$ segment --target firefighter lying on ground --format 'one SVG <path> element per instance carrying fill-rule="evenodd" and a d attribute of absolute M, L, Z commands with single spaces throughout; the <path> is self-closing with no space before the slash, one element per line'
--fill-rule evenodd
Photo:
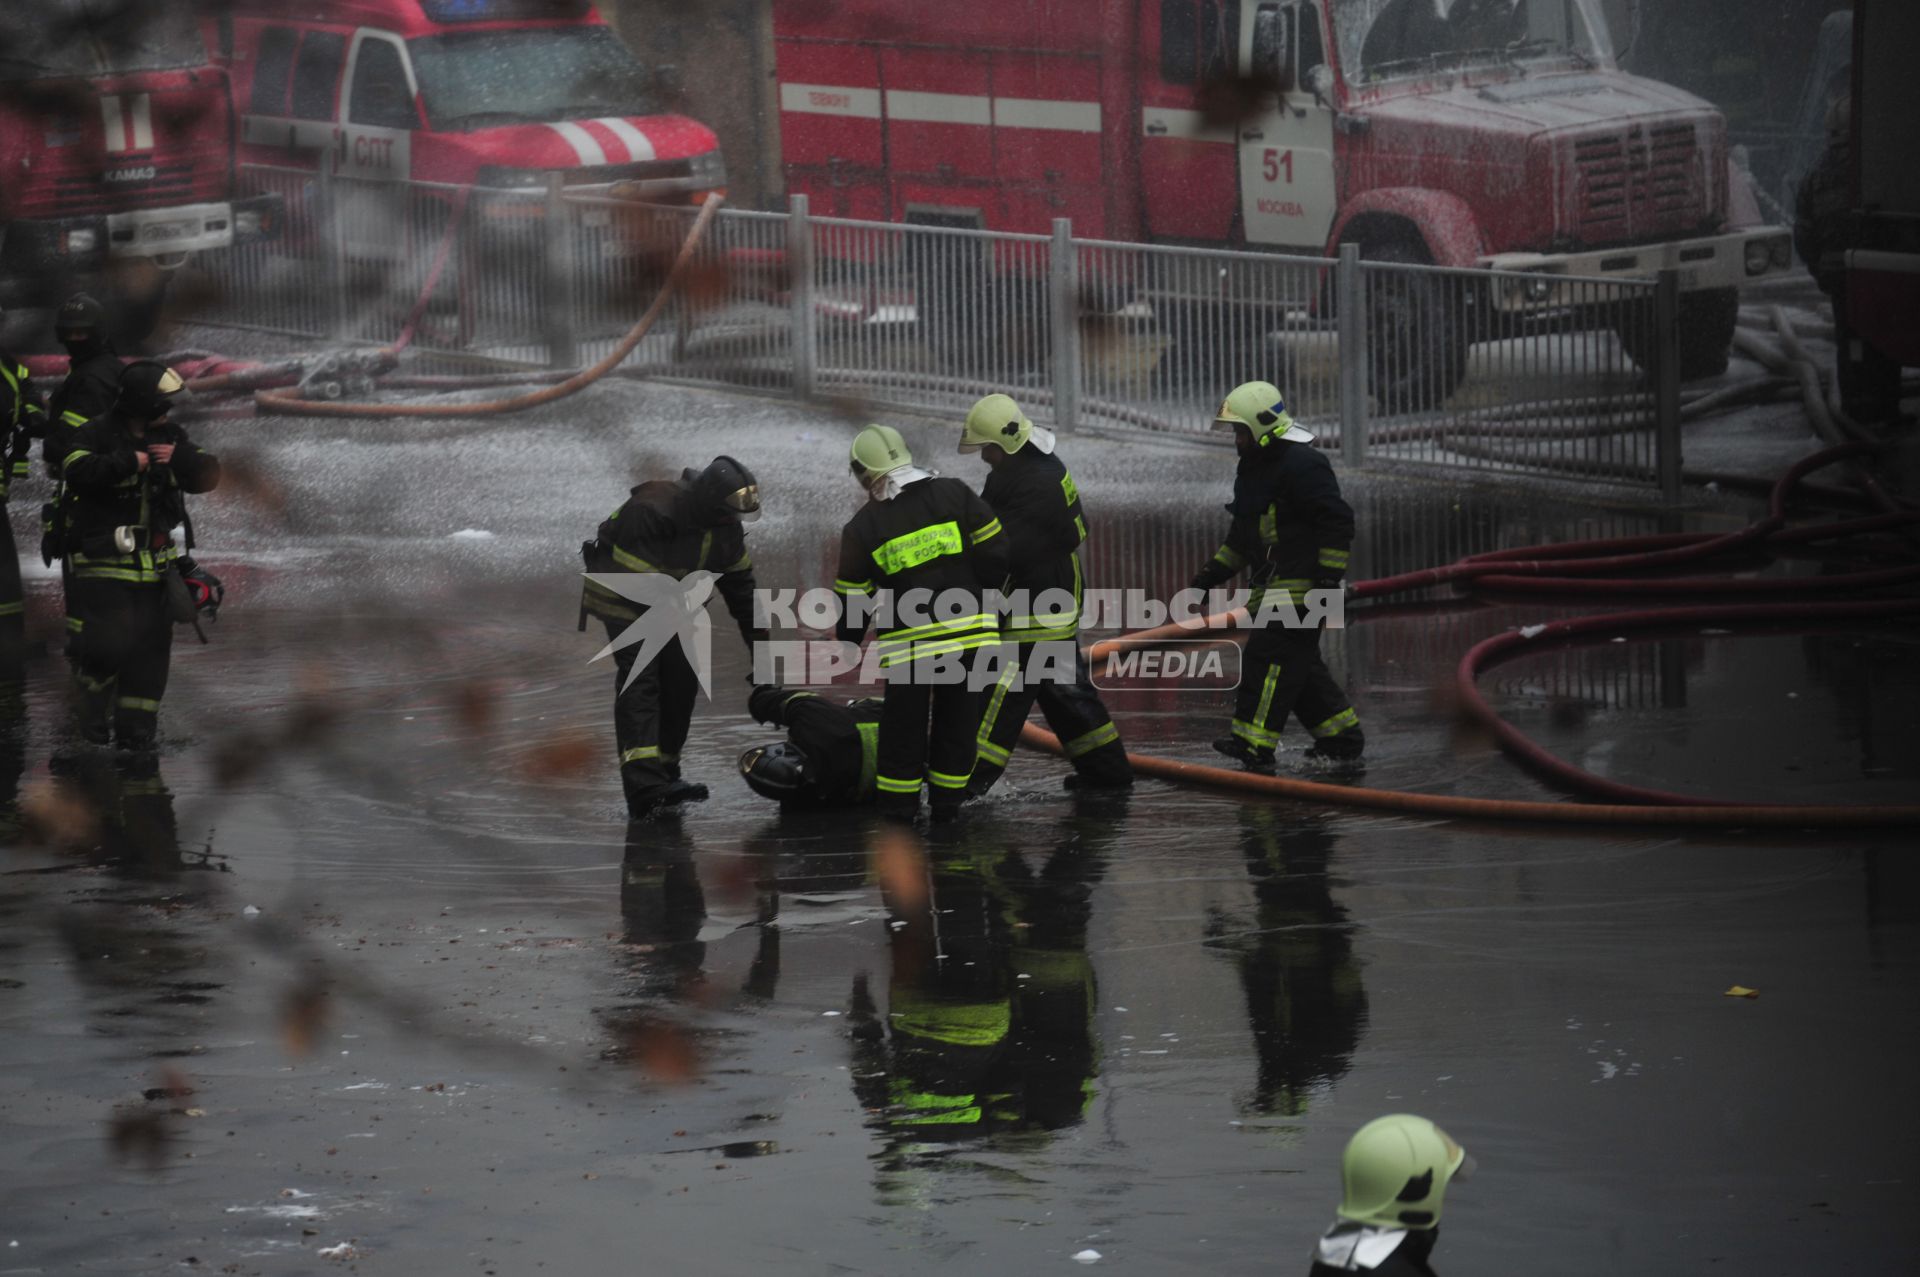
<path fill-rule="evenodd" d="M 1472 1158 L 1440 1128 L 1426 1118 L 1396 1113 L 1367 1122 L 1350 1140 L 1342 1159 L 1343 1200 L 1337 1211 L 1338 1219 L 1318 1243 L 1309 1277 L 1332 1277 L 1339 1273 L 1364 1272 L 1386 1277 L 1434 1277 L 1428 1260 L 1437 1238 L 1445 1190 L 1453 1179 L 1467 1180 L 1474 1168 Z"/>
<path fill-rule="evenodd" d="M 220 464 L 167 418 L 186 389 L 179 375 L 159 362 L 141 361 L 127 367 L 113 409 L 79 430 L 63 464 L 64 501 L 58 515 L 58 536 L 73 579 L 72 608 L 82 621 L 76 671 L 79 730 L 87 741 L 105 744 L 110 736 L 123 749 L 144 750 L 154 747 L 158 712 L 168 679 L 174 622 L 191 618 L 193 595 L 179 575 L 180 552 L 171 530 L 188 522 L 184 494 L 209 492 L 219 484 Z M 172 595 L 189 600 L 187 617 L 176 615 Z"/>
<path fill-rule="evenodd" d="M 763 636 L 753 625 L 754 578 L 742 524 L 760 516 L 757 480 L 739 461 L 720 455 L 702 471 L 685 470 L 679 480 L 652 480 L 633 487 L 627 500 L 599 525 L 597 538 L 581 546 L 589 573 L 643 573 L 680 581 L 696 570 L 718 574 L 717 588 L 749 649 Z M 636 675 L 633 671 L 640 649 L 631 645 L 616 650 L 614 721 L 622 784 L 630 817 L 643 817 L 659 807 L 707 798 L 707 787 L 682 779 L 680 760 L 700 684 L 676 633 Z M 650 610 L 589 578 L 582 599 L 582 629 L 587 613 L 601 618 L 612 642 Z"/>
<path fill-rule="evenodd" d="M 1088 536 L 1086 518 L 1075 482 L 1056 453 L 1053 433 L 1035 426 L 1011 397 L 998 393 L 977 401 L 966 420 L 958 450 L 979 453 L 991 469 L 980 494 L 1001 523 L 1011 570 L 1005 588 L 1015 608 L 1004 620 L 1001 638 L 1019 647 L 984 700 L 970 791 L 984 795 L 1005 770 L 1024 722 L 1036 702 L 1075 770 L 1066 780 L 1067 787 L 1126 788 L 1133 783 L 1132 771 L 1117 729 L 1094 687 L 1077 639 L 1085 586 L 1079 548 Z M 1055 645 L 1050 650 L 1071 654 L 1071 677 L 1050 676 L 1033 662 L 1036 643 Z M 1071 602 L 1066 611 L 1049 604 Z"/>
<path fill-rule="evenodd" d="M 1234 517 L 1225 542 L 1191 582 L 1191 589 L 1209 590 L 1222 586 L 1246 569 L 1252 590 L 1246 606 L 1255 626 L 1245 648 L 1245 662 L 1229 736 L 1214 741 L 1214 748 L 1255 771 L 1271 768 L 1284 723 L 1291 711 L 1315 740 L 1309 755 L 1338 760 L 1359 759 L 1365 740 L 1350 701 L 1329 673 L 1320 653 L 1321 614 L 1306 608 L 1305 591 L 1342 588 L 1355 524 L 1327 458 L 1310 445 L 1313 436 L 1293 422 L 1275 386 L 1253 381 L 1235 389 L 1220 406 L 1213 428 L 1233 431 L 1239 456 L 1229 513 Z M 1302 624 L 1286 624 L 1288 604 L 1301 615 Z M 1270 600 L 1281 610 L 1262 619 L 1262 605 Z"/>
<path fill-rule="evenodd" d="M 810 691 L 759 685 L 750 695 L 749 710 L 754 720 L 787 729 L 787 739 L 753 747 L 742 754 L 738 763 L 743 779 L 756 794 L 793 808 L 865 805 L 873 801 L 882 699 L 869 697 L 842 703 Z"/>

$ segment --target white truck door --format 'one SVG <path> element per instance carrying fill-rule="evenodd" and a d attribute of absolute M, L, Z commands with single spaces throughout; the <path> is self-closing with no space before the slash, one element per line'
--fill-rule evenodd
<path fill-rule="evenodd" d="M 1238 135 L 1241 208 L 1245 239 L 1251 245 L 1284 246 L 1318 254 L 1323 250 L 1337 210 L 1331 85 L 1318 6 L 1307 0 L 1268 0 L 1243 7 L 1240 59 L 1241 75 L 1282 90 L 1259 92 L 1255 110 L 1240 123 Z"/>

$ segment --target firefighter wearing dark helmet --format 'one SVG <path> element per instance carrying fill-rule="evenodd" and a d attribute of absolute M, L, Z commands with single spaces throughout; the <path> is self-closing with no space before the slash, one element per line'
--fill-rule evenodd
<path fill-rule="evenodd" d="M 1293 422 L 1276 386 L 1254 381 L 1237 387 L 1220 406 L 1213 428 L 1233 432 L 1239 458 L 1229 512 L 1233 519 L 1226 540 L 1192 581 L 1191 588 L 1209 591 L 1247 570 L 1252 591 L 1246 607 L 1257 625 L 1248 641 L 1230 735 L 1214 742 L 1215 749 L 1254 769 L 1270 768 L 1285 720 L 1291 712 L 1314 738 L 1311 755 L 1336 760 L 1359 759 L 1365 741 L 1350 701 L 1328 671 L 1320 652 L 1320 623 L 1304 597 L 1310 589 L 1338 589 L 1347 569 L 1355 522 L 1327 458 L 1309 445 L 1314 436 Z M 1287 625 L 1283 605 L 1289 605 L 1316 623 Z M 1270 603 L 1280 611 L 1261 620 L 1262 605 Z"/>
<path fill-rule="evenodd" d="M 75 445 L 81 429 L 113 408 L 126 365 L 106 334 L 108 318 L 104 306 L 88 293 L 76 293 L 65 300 L 55 313 L 54 333 L 69 355 L 69 372 L 48 398 L 46 427 L 42 436 L 42 457 L 49 475 L 59 484 L 65 457 Z M 70 657 L 76 656 L 80 633 L 84 623 L 72 601 L 73 593 L 70 566 L 62 561 L 62 582 L 67 601 L 65 610 Z M 62 558 L 58 548 L 59 494 L 43 512 L 42 558 L 47 564 Z"/>
<path fill-rule="evenodd" d="M 63 463 L 62 482 L 67 493 L 63 537 L 72 579 L 71 608 L 83 622 L 76 669 L 80 731 L 87 740 L 104 744 L 111 737 L 124 749 L 151 749 L 169 671 L 173 624 L 166 581 L 180 555 L 171 530 L 186 520 L 185 494 L 210 492 L 219 482 L 219 464 L 167 418 L 186 389 L 178 374 L 161 363 L 143 360 L 128 366 L 112 409 L 80 429 Z"/>
<path fill-rule="evenodd" d="M 876 649 L 886 686 L 877 746 L 876 805 L 884 814 L 911 819 L 918 813 L 923 783 L 930 789 L 932 817 L 938 822 L 953 819 L 966 794 L 975 756 L 980 703 L 969 676 L 979 651 L 999 644 L 997 620 L 985 607 L 985 592 L 998 588 L 1007 573 L 1005 539 L 993 511 L 961 481 L 935 476 L 917 466 L 898 430 L 872 424 L 855 436 L 849 469 L 871 499 L 845 524 L 834 588 L 842 603 L 837 635 L 842 644 L 858 643 L 870 625 L 877 625 Z"/>
<path fill-rule="evenodd" d="M 1309 1277 L 1332 1277 L 1339 1273 L 1364 1272 L 1389 1277 L 1434 1277 L 1429 1258 L 1437 1239 L 1445 1191 L 1452 1180 L 1470 1178 L 1475 1163 L 1447 1133 L 1425 1117 L 1395 1113 L 1366 1123 L 1350 1140 L 1342 1159 L 1343 1198 L 1334 1224 L 1318 1242 Z"/>
<path fill-rule="evenodd" d="M 995 393 L 979 400 L 968 414 L 958 449 L 980 454 L 991 469 L 980 494 L 1001 522 L 1010 566 L 1007 590 L 1015 608 L 1005 621 L 1002 638 L 1019 646 L 995 687 L 985 694 L 971 788 L 976 794 L 988 791 L 1006 768 L 1022 727 L 1036 701 L 1075 770 L 1067 785 L 1126 789 L 1134 778 L 1117 729 L 1095 690 L 1077 638 L 1085 586 L 1079 549 L 1087 535 L 1086 517 L 1074 480 L 1055 452 L 1055 436 L 1030 421 L 1011 397 Z M 1052 677 L 1033 663 L 1037 643 L 1063 653 L 1069 663 Z"/>
<path fill-rule="evenodd" d="M 0 508 L 4 508 L 12 481 L 27 477 L 28 464 L 26 455 L 31 440 L 45 432 L 45 414 L 27 367 L 6 350 L 0 350 L 0 430 L 4 431 L 0 457 Z M 11 522 L 0 516 L 0 659 L 17 657 L 23 644 L 24 598 Z"/>
<path fill-rule="evenodd" d="M 686 469 L 679 480 L 652 480 L 633 487 L 627 500 L 599 525 L 596 539 L 581 547 L 589 572 L 655 574 L 678 581 L 697 571 L 717 574 L 717 588 L 749 648 L 765 634 L 754 629 L 753 602 L 755 583 L 743 525 L 760 517 L 758 482 L 742 463 L 721 455 L 701 470 Z M 639 652 L 632 645 L 617 649 L 614 721 L 623 790 L 631 818 L 644 816 L 661 807 L 707 798 L 706 786 L 682 780 L 681 760 L 700 683 L 676 635 L 643 669 L 633 672 Z M 610 640 L 614 640 L 649 609 L 589 579 L 582 600 L 582 612 L 603 620 Z"/>
<path fill-rule="evenodd" d="M 873 801 L 879 727 L 884 702 L 871 696 L 842 704 L 812 691 L 758 685 L 751 694 L 748 711 L 756 721 L 785 728 L 787 739 L 756 746 L 742 753 L 739 762 L 742 779 L 757 795 L 794 808 L 852 806 Z"/>

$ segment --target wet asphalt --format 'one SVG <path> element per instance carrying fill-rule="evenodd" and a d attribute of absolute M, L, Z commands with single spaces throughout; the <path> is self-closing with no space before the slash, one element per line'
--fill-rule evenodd
<path fill-rule="evenodd" d="M 882 830 L 857 813 L 784 819 L 733 776 L 733 758 L 769 733 L 745 717 L 745 658 L 719 618 L 714 699 L 698 708 L 687 766 L 714 794 L 679 817 L 628 827 L 612 761 L 610 669 L 586 662 L 604 639 L 576 632 L 577 544 L 636 481 L 731 451 L 760 471 L 769 509 L 750 541 L 764 584 L 825 584 L 840 523 L 859 500 L 842 460 L 855 422 L 786 404 L 622 382 L 530 419 L 445 425 L 210 421 L 196 435 L 230 461 L 229 484 L 196 511 L 202 557 L 231 592 L 208 646 L 178 645 L 156 774 L 76 745 L 64 725 L 63 662 L 43 654 L 0 692 L 6 853 L 0 856 L 0 1272 L 578 1273 L 637 1263 L 678 1273 L 978 1271 L 1299 1272 L 1338 1200 L 1340 1147 L 1370 1117 L 1407 1110 L 1437 1119 L 1479 1159 L 1480 1174 L 1451 1191 L 1435 1267 L 1447 1273 L 1801 1272 L 1898 1265 L 1914 1246 L 1907 1110 L 1920 923 L 1910 840 L 1897 835 L 1569 830 L 1418 820 L 1141 784 L 1128 799 L 1075 799 L 1056 760 L 1027 753 L 960 830 L 931 839 Z M 1488 674 L 1495 703 L 1562 755 L 1612 778 L 1739 799 L 1910 801 L 1920 761 L 1912 630 L 1689 635 L 1543 652 Z M 1480 797 L 1560 797 L 1458 724 L 1444 687 L 1473 640 L 1565 612 L 1559 606 L 1448 604 L 1359 623 L 1327 644 L 1368 728 L 1364 774 L 1320 771 L 1290 738 L 1283 775 Z M 1742 523 L 1750 511 L 1732 498 L 1675 519 L 1612 497 L 1379 475 L 1347 480 L 1362 526 L 1353 575 L 1370 578 L 1500 545 Z M 1094 520 L 1093 583 L 1177 588 L 1218 541 L 1229 453 L 1085 439 L 1062 444 Z M 1137 748 L 1202 761 L 1229 711 L 1226 694 L 1130 691 L 1109 704 Z M 946 474 L 984 475 L 928 426 L 907 433 Z M 55 635 L 53 580 L 30 579 L 32 632 Z M 11 510 L 24 546 L 35 495 Z"/>

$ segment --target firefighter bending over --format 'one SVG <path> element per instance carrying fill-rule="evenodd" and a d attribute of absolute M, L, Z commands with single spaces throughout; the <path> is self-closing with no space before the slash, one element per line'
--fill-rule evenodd
<path fill-rule="evenodd" d="M 1387 1277 L 1434 1277 L 1428 1260 L 1437 1238 L 1445 1191 L 1451 1180 L 1470 1178 L 1474 1160 L 1438 1126 L 1423 1117 L 1396 1113 L 1367 1122 L 1350 1140 L 1342 1160 L 1343 1201 L 1337 1211 L 1338 1219 L 1318 1243 L 1309 1277 L 1333 1277 L 1338 1273 L 1365 1272 Z"/>
<path fill-rule="evenodd" d="M 986 504 L 959 480 L 937 477 L 916 466 L 898 430 L 871 424 L 853 440 L 849 468 L 871 498 L 844 527 L 835 587 L 842 604 L 837 636 L 843 643 L 858 643 L 871 623 L 878 629 L 876 644 L 886 686 L 877 744 L 876 805 L 884 814 L 911 819 L 918 813 L 923 782 L 931 789 L 931 815 L 937 823 L 954 819 L 965 796 L 974 760 L 980 706 L 969 676 L 980 650 L 1000 643 L 996 620 L 984 607 L 984 594 L 1006 579 L 1007 559 L 1000 523 Z"/>
<path fill-rule="evenodd" d="M 79 729 L 86 741 L 105 744 L 110 736 L 121 749 L 148 750 L 155 745 L 158 712 L 168 679 L 174 619 L 169 600 L 171 580 L 180 570 L 172 529 L 188 521 L 184 494 L 209 492 L 219 484 L 220 464 L 167 418 L 186 389 L 177 372 L 155 361 L 141 361 L 127 366 L 112 410 L 79 429 L 63 462 L 64 501 L 58 530 L 73 582 L 69 607 L 82 622 L 76 671 Z M 183 582 L 178 592 L 191 597 Z"/>
<path fill-rule="evenodd" d="M 1214 748 L 1252 769 L 1268 769 L 1290 711 L 1315 739 L 1309 755 L 1338 760 L 1359 759 L 1365 740 L 1350 701 L 1329 673 L 1319 650 L 1323 615 L 1305 606 L 1308 589 L 1339 589 L 1347 568 L 1355 521 L 1327 459 L 1309 444 L 1314 436 L 1293 422 L 1276 386 L 1252 381 L 1235 389 L 1220 406 L 1213 428 L 1233 431 L 1239 457 L 1232 501 L 1226 508 L 1233 518 L 1225 543 L 1192 580 L 1191 588 L 1206 590 L 1226 584 L 1245 568 L 1252 590 L 1246 607 L 1255 627 L 1248 641 L 1230 736 L 1214 741 Z M 1263 603 L 1280 612 L 1262 615 Z"/>
<path fill-rule="evenodd" d="M 810 691 L 758 685 L 751 694 L 748 710 L 756 721 L 786 728 L 787 739 L 756 746 L 741 754 L 739 765 L 743 780 L 756 794 L 791 808 L 842 807 L 873 802 L 882 699 L 869 697 L 841 703 Z"/>
<path fill-rule="evenodd" d="M 653 480 L 632 487 L 629 498 L 598 526 L 597 538 L 581 546 L 589 573 L 643 573 L 679 581 L 698 570 L 718 575 L 718 590 L 750 650 L 765 634 L 753 627 L 754 578 L 742 524 L 759 518 L 760 498 L 755 477 L 734 458 L 718 456 L 703 470 L 686 469 L 679 480 Z M 630 818 L 645 816 L 664 806 L 707 798 L 706 786 L 682 780 L 681 762 L 699 682 L 676 632 L 635 675 L 634 666 L 642 648 L 632 644 L 616 649 L 614 721 L 622 784 Z M 581 613 L 600 617 L 612 642 L 650 610 L 589 578 L 584 587 Z"/>
<path fill-rule="evenodd" d="M 996 393 L 977 401 L 965 421 L 959 451 L 979 453 L 991 469 L 980 494 L 1002 525 L 1010 569 L 1006 590 L 1015 603 L 1001 637 L 1019 647 L 994 687 L 985 694 L 970 790 L 985 794 L 1005 770 L 1025 719 L 1036 702 L 1076 771 L 1065 780 L 1068 787 L 1127 788 L 1134 776 L 1116 727 L 1095 690 L 1077 638 L 1085 585 L 1079 549 L 1088 534 L 1085 515 L 1074 480 L 1056 454 L 1053 433 L 1035 426 L 1010 396 Z M 1071 677 L 1051 676 L 1033 663 L 1038 642 L 1071 658 Z"/>

